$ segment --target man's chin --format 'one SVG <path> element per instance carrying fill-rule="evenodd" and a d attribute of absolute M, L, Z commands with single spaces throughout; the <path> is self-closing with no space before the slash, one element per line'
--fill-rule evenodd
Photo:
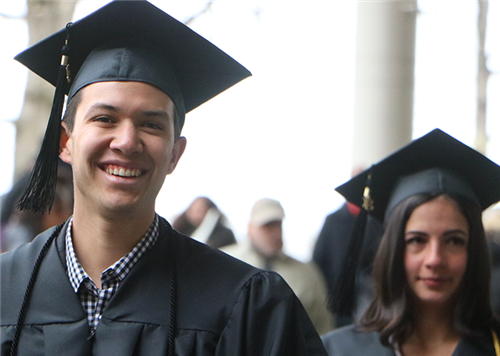
<path fill-rule="evenodd" d="M 135 201 L 126 200 L 126 201 L 120 200 L 122 201 L 117 201 L 109 202 L 103 205 L 103 209 L 107 215 L 115 215 L 123 218 L 131 215 L 135 215 L 141 211 L 145 210 L 144 204 L 140 204 L 139 202 Z"/>
<path fill-rule="evenodd" d="M 276 250 L 272 249 L 260 249 L 256 248 L 257 252 L 265 258 L 265 259 L 272 260 L 278 257 L 281 251 L 281 249 Z"/>

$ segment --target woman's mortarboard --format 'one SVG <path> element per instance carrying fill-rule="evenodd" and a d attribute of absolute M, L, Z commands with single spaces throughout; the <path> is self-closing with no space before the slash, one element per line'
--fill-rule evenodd
<path fill-rule="evenodd" d="M 178 124 L 182 127 L 185 114 L 252 74 L 249 71 L 210 42 L 147 1 L 113 1 L 93 13 L 41 41 L 14 57 L 35 73 L 56 87 L 52 109 L 43 143 L 26 192 L 19 204 L 20 208 L 41 213 L 52 205 L 59 150 L 60 123 L 65 94 L 70 99 L 79 90 L 89 84 L 105 81 L 139 81 L 154 85 L 167 93 L 174 103 L 181 120 Z"/>
<path fill-rule="evenodd" d="M 415 140 L 335 189 L 345 197 L 347 201 L 362 207 L 361 220 L 369 214 L 379 221 L 384 222 L 396 206 L 408 197 L 422 193 L 445 194 L 465 198 L 484 210 L 500 200 L 500 166 L 475 150 L 457 140 L 438 128 Z M 353 307 L 354 283 L 359 254 L 359 247 L 362 243 L 364 221 L 358 221 L 354 232 L 350 239 L 347 253 L 339 279 L 336 284 L 336 295 L 332 297 L 331 305 L 335 311 L 351 311 Z"/>
<path fill-rule="evenodd" d="M 463 196 L 470 199 L 471 192 L 476 196 L 476 201 L 483 210 L 500 200 L 500 167 L 482 154 L 457 140 L 439 129 L 435 129 L 422 137 L 413 141 L 409 144 L 335 189 L 352 203 L 362 207 L 362 197 L 370 174 L 371 176 L 369 189 L 371 199 L 373 203 L 373 210 L 368 213 L 383 222 L 387 208 L 395 208 L 395 199 L 402 200 L 406 197 L 420 193 L 441 191 Z M 431 168 L 437 168 L 441 171 L 448 171 L 447 179 L 441 187 L 435 185 L 436 181 L 431 178 L 433 174 L 437 180 L 439 170 L 432 171 Z M 419 172 L 419 185 L 409 177 Z M 394 189 L 399 182 L 398 197 L 394 196 Z M 458 180 L 467 185 L 469 189 L 458 184 Z M 429 170 L 428 175 L 422 175 L 424 170 Z M 457 177 L 456 181 L 452 180 L 452 176 Z"/>

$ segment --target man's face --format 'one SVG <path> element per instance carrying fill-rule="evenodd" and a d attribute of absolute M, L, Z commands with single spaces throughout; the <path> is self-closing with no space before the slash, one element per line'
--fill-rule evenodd
<path fill-rule="evenodd" d="M 82 98 L 76 112 L 73 131 L 63 130 L 61 138 L 61 158 L 73 167 L 75 190 L 75 215 L 81 209 L 92 209 L 99 213 L 122 213 L 153 212 L 156 198 L 166 176 L 173 172 L 185 148 L 186 140 L 182 137 L 174 143 L 174 104 L 164 92 L 148 84 L 137 82 L 98 82 L 82 89 Z"/>
<path fill-rule="evenodd" d="M 202 223 L 209 209 L 203 198 L 198 198 L 193 201 L 193 202 L 189 207 L 186 212 L 186 216 L 190 223 L 197 227 Z"/>
<path fill-rule="evenodd" d="M 256 250 L 264 256 L 268 258 L 274 257 L 281 251 L 283 246 L 282 235 L 282 221 L 273 221 L 264 225 L 258 226 L 260 225 L 249 224 L 249 228 L 248 235 L 253 246 Z"/>

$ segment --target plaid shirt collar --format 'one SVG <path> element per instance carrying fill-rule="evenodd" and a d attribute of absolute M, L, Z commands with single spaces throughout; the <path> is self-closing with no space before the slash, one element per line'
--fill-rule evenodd
<path fill-rule="evenodd" d="M 107 274 L 112 274 L 121 282 L 126 276 L 139 259 L 149 248 L 153 246 L 158 238 L 159 232 L 159 218 L 156 213 L 154 220 L 150 227 L 142 239 L 138 243 L 133 250 L 123 257 L 113 265 L 103 272 L 102 277 L 103 277 Z M 90 278 L 79 262 L 74 251 L 72 239 L 72 227 L 73 217 L 71 217 L 66 233 L 66 259 L 67 271 L 70 281 L 75 293 L 77 293 L 83 281 Z"/>

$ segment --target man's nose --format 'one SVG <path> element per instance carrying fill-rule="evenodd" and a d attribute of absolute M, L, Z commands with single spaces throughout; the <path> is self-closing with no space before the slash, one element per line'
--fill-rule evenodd
<path fill-rule="evenodd" d="M 114 132 L 114 136 L 110 145 L 112 149 L 121 151 L 123 154 L 128 155 L 142 152 L 143 147 L 143 143 L 140 137 L 138 130 L 132 122 L 121 122 Z"/>

